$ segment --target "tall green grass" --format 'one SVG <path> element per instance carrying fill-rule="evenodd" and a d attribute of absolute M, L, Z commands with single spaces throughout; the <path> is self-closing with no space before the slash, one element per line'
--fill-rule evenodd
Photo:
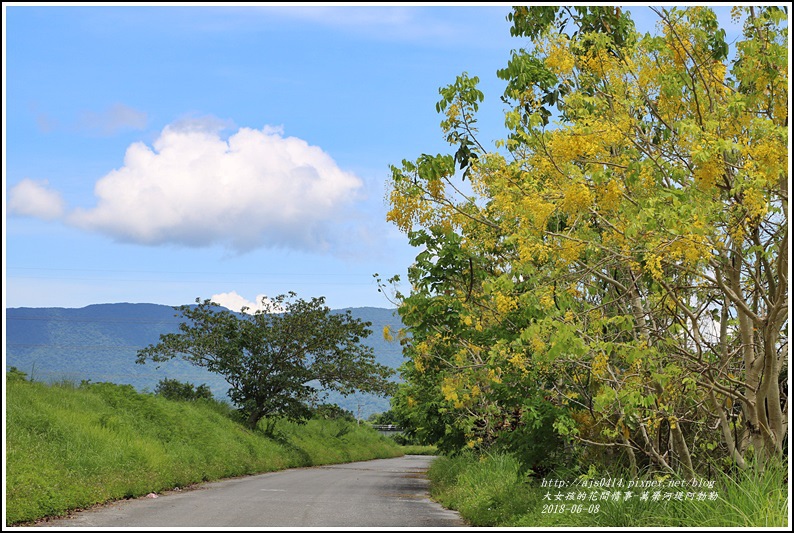
<path fill-rule="evenodd" d="M 644 500 L 639 497 L 640 491 L 634 491 L 636 496 L 630 499 L 586 501 L 579 512 L 570 512 L 571 501 L 554 501 L 553 495 L 562 490 L 541 486 L 541 481 L 522 475 L 517 461 L 510 456 L 501 454 L 477 456 L 471 455 L 438 458 L 430 467 L 431 495 L 444 506 L 457 510 L 473 526 L 565 527 L 772 527 L 783 528 L 789 525 L 788 471 L 785 465 L 769 464 L 762 471 L 752 470 L 731 474 L 717 473 L 707 493 L 716 495 L 703 500 L 663 501 Z M 553 504 L 566 504 L 566 512 L 547 512 Z M 608 489 L 589 488 L 576 490 L 587 493 L 611 491 Z M 627 474 L 622 479 L 627 482 L 632 478 Z"/>
<path fill-rule="evenodd" d="M 179 402 L 136 392 L 132 387 L 102 383 L 79 388 L 67 383 L 52 385 L 10 379 L 6 384 L 6 523 L 10 525 L 28 522 L 48 516 L 63 515 L 72 510 L 111 500 L 134 497 L 211 480 L 296 467 L 400 456 L 400 447 L 371 429 L 341 420 L 313 420 L 304 425 L 279 422 L 272 437 L 248 430 L 231 419 L 223 405 L 213 401 Z"/>
<path fill-rule="evenodd" d="M 401 445 L 402 452 L 406 455 L 423 455 L 434 456 L 438 454 L 438 450 L 436 446 L 428 445 L 410 445 Z"/>
<path fill-rule="evenodd" d="M 473 453 L 454 457 L 440 457 L 432 463 L 428 473 L 431 484 L 430 495 L 445 507 L 458 510 L 463 518 L 475 526 L 512 526 L 516 518 L 536 503 L 530 500 L 535 494 L 521 490 L 519 478 L 520 464 L 510 455 L 498 455 L 477 457 Z"/>

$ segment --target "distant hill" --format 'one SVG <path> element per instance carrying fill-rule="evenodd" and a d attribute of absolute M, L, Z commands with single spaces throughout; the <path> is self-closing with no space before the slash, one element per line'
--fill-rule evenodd
<path fill-rule="evenodd" d="M 228 386 L 222 377 L 180 360 L 174 360 L 156 365 L 152 362 L 141 365 L 135 363 L 137 350 L 158 342 L 161 334 L 177 332 L 180 319 L 177 311 L 167 305 L 116 303 L 91 305 L 81 308 L 7 308 L 6 313 L 6 369 L 13 366 L 26 373 L 35 380 L 48 382 L 64 380 L 78 382 L 85 380 L 130 384 L 142 391 L 152 391 L 161 379 L 167 378 L 199 384 L 207 383 L 216 398 L 226 398 Z M 388 325 L 395 331 L 402 326 L 396 311 L 391 309 L 365 307 L 349 309 L 353 317 L 372 323 L 372 335 L 363 341 L 373 348 L 377 361 L 395 369 L 403 362 L 399 342 L 388 342 L 383 337 L 383 328 Z M 389 409 L 389 400 L 359 393 L 345 398 L 335 394 L 327 399 L 363 418 Z M 346 312 L 342 309 L 333 312 Z"/>

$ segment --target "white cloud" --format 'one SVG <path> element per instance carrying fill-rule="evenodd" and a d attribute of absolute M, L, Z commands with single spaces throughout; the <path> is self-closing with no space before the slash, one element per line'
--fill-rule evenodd
<path fill-rule="evenodd" d="M 252 314 L 257 311 L 264 309 L 263 301 L 265 302 L 269 301 L 265 295 L 257 295 L 254 302 L 249 301 L 234 291 L 227 293 L 222 293 L 214 295 L 210 298 L 212 302 L 216 303 L 234 312 L 241 312 L 243 307 L 247 307 L 247 313 Z"/>
<path fill-rule="evenodd" d="M 225 140 L 219 136 L 217 120 L 201 128 L 201 121 L 195 120 L 165 127 L 151 148 L 140 141 L 127 148 L 123 166 L 105 175 L 95 185 L 96 206 L 91 209 L 77 209 L 69 217 L 70 222 L 79 227 L 104 233 L 119 241 L 150 245 L 174 244 L 197 247 L 221 244 L 240 252 L 264 246 L 311 250 L 327 250 L 333 239 L 331 229 L 357 195 L 363 184 L 357 176 L 339 169 L 333 159 L 321 149 L 295 137 L 284 137 L 279 128 L 266 127 L 261 130 L 242 128 Z"/>
<path fill-rule="evenodd" d="M 57 219 L 64 214 L 64 201 L 59 193 L 48 188 L 48 180 L 37 181 L 26 178 L 10 189 L 8 200 L 8 209 L 13 214 L 25 216 L 30 216 L 47 220 Z"/>
<path fill-rule="evenodd" d="M 92 111 L 83 111 L 78 122 L 78 129 L 92 132 L 104 136 L 110 136 L 127 129 L 140 130 L 145 129 L 147 121 L 147 114 L 132 108 L 123 104 L 117 103 L 99 113 Z"/>

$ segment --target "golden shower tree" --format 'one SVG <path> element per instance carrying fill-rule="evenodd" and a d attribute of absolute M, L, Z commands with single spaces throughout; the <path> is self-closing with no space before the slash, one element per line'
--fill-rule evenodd
<path fill-rule="evenodd" d="M 787 14 L 777 7 L 735 7 L 732 15 L 743 24 L 743 34 L 731 50 L 711 8 L 657 9 L 657 32 L 640 35 L 627 13 L 613 7 L 538 7 L 515 7 L 510 15 L 513 35 L 531 39 L 529 48 L 516 50 L 499 76 L 508 83 L 505 93 L 507 138 L 488 150 L 477 139 L 478 79 L 464 74 L 440 92 L 441 126 L 455 153 L 422 156 L 392 169 L 389 217 L 421 250 L 409 274 L 412 290 L 401 299 L 400 313 L 412 335 L 404 342 L 410 359 L 397 405 L 427 437 L 454 446 L 484 446 L 501 441 L 527 455 L 534 464 L 549 457 L 526 443 L 528 431 L 550 446 L 562 438 L 583 444 L 585 450 L 618 450 L 632 468 L 647 464 L 692 476 L 711 458 L 743 467 L 781 454 L 787 429 L 788 285 L 788 111 Z"/>

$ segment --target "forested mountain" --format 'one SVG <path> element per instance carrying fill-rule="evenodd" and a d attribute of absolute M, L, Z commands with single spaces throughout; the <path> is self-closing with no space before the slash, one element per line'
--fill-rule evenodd
<path fill-rule="evenodd" d="M 158 365 L 151 363 L 140 365 L 135 363 L 137 350 L 158 342 L 160 334 L 177 332 L 180 319 L 177 311 L 167 305 L 117 303 L 91 305 L 81 308 L 10 308 L 6 310 L 6 369 L 13 366 L 26 373 L 35 380 L 44 381 L 70 380 L 78 383 L 85 380 L 130 384 L 141 390 L 153 390 L 160 379 L 167 378 L 199 384 L 207 383 L 216 398 L 226 398 L 227 385 L 223 378 L 180 360 L 174 360 Z M 395 331 L 401 327 L 400 319 L 393 309 L 367 307 L 350 309 L 353 317 L 372 323 L 373 333 L 363 342 L 372 347 L 379 363 L 396 368 L 402 363 L 400 343 L 384 341 L 383 328 L 388 325 Z M 345 398 L 338 395 L 330 396 L 329 400 L 363 418 L 389 408 L 389 400 L 364 394 L 357 394 Z"/>

